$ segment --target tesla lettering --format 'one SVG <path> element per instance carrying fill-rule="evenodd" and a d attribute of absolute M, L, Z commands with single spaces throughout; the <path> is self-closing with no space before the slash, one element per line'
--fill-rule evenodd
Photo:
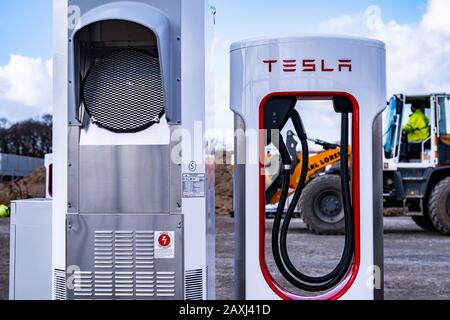
<path fill-rule="evenodd" d="M 302 60 L 286 59 L 283 60 L 264 60 L 263 62 L 267 67 L 269 73 L 273 72 L 275 67 L 280 67 L 282 71 L 286 73 L 303 72 L 321 72 L 325 73 L 338 72 L 352 72 L 353 70 L 352 59 L 339 59 L 336 63 L 332 63 L 324 59 L 304 59 Z"/>

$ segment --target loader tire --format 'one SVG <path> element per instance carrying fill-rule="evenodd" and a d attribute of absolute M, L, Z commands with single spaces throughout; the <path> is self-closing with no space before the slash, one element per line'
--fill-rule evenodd
<path fill-rule="evenodd" d="M 445 235 L 450 235 L 450 176 L 437 183 L 433 189 L 430 197 L 429 204 L 429 212 L 430 218 L 433 224 L 439 232 Z"/>
<path fill-rule="evenodd" d="M 414 221 L 416 225 L 426 231 L 431 232 L 435 232 L 439 231 L 437 229 L 431 220 L 428 214 L 423 216 L 413 216 L 411 217 L 413 221 Z"/>
<path fill-rule="evenodd" d="M 323 235 L 341 235 L 345 233 L 345 219 L 342 196 L 341 185 L 341 180 L 340 176 L 331 174 L 318 177 L 311 181 L 305 188 L 300 200 L 300 213 L 304 222 L 310 231 L 316 234 Z"/>

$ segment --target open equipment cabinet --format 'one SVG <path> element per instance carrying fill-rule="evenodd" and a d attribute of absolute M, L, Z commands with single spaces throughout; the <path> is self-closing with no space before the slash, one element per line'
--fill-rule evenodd
<path fill-rule="evenodd" d="M 204 133 L 212 124 L 213 106 L 211 51 L 214 13 L 205 0 L 181 1 L 138 0 L 134 1 L 86 0 L 55 0 L 54 114 L 53 205 L 52 237 L 53 251 L 53 299 L 129 299 L 148 300 L 213 299 L 215 295 L 214 200 L 214 164 L 205 160 L 210 156 Z M 192 138 L 181 132 L 193 132 L 196 121 L 204 124 L 197 144 L 184 144 L 179 153 L 173 154 L 181 142 Z M 66 19 L 76 14 L 76 19 Z"/>

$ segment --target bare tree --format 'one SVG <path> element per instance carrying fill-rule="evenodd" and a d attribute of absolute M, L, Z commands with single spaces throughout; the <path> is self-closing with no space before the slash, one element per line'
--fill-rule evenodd
<path fill-rule="evenodd" d="M 32 119 L 23 121 L 9 125 L 9 121 L 5 119 L 0 119 L 0 152 L 3 153 L 42 158 L 46 154 L 52 152 L 52 115 L 44 115 L 41 120 L 34 120 Z"/>

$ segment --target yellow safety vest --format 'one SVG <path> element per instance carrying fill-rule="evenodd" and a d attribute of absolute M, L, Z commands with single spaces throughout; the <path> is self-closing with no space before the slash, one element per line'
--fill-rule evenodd
<path fill-rule="evenodd" d="M 425 114 L 420 110 L 416 110 L 410 117 L 408 123 L 403 127 L 403 131 L 407 133 L 409 142 L 420 142 L 425 140 L 430 137 L 430 133 L 429 120 Z"/>
<path fill-rule="evenodd" d="M 5 205 L 0 205 L 0 218 L 4 218 L 9 216 L 10 212 L 9 211 L 9 207 L 8 207 Z"/>

